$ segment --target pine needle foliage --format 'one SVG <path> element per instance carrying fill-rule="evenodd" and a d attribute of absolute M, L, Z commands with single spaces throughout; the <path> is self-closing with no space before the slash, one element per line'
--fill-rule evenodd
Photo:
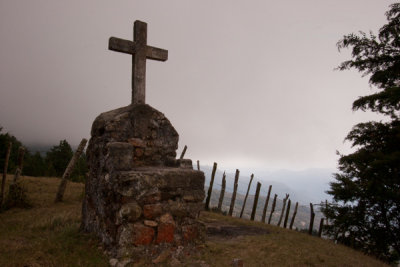
<path fill-rule="evenodd" d="M 351 142 L 355 152 L 347 155 L 340 155 L 339 164 L 339 172 L 335 174 L 335 181 L 331 183 L 329 192 L 333 197 L 333 202 L 325 206 L 324 212 L 329 222 L 325 232 L 329 236 L 339 242 L 373 255 L 387 262 L 394 263 L 400 259 L 400 89 L 400 3 L 391 4 L 386 14 L 388 22 L 379 30 L 379 34 L 375 35 L 371 32 L 367 34 L 363 32 L 345 35 L 337 44 L 339 50 L 346 48 L 352 48 L 352 58 L 339 65 L 338 70 L 356 69 L 365 76 L 369 76 L 369 83 L 378 91 L 370 95 L 359 97 L 353 104 L 353 110 L 370 111 L 385 115 L 388 119 L 383 122 L 372 121 L 356 124 L 344 140 Z"/>

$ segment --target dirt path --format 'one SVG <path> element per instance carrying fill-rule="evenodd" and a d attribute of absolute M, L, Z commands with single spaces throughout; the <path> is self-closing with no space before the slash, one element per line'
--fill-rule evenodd
<path fill-rule="evenodd" d="M 264 228 L 252 226 L 239 225 L 227 224 L 223 222 L 219 221 L 209 222 L 205 223 L 206 225 L 207 239 L 230 239 L 235 238 L 240 236 L 263 235 L 269 234 L 268 230 Z"/>
<path fill-rule="evenodd" d="M 199 219 L 205 224 L 206 228 L 206 240 L 221 241 L 233 239 L 244 236 L 266 235 L 270 232 L 265 228 L 256 226 L 240 224 L 235 223 L 228 220 L 219 220 L 206 215 L 207 214 L 202 214 Z"/>

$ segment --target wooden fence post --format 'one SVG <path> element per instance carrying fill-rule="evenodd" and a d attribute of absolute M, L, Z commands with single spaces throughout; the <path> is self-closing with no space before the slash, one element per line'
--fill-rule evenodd
<path fill-rule="evenodd" d="M 234 191 L 232 195 L 230 206 L 229 212 L 229 216 L 232 216 L 234 208 L 236 196 L 238 185 L 239 173 L 241 172 L 237 169 L 236 169 L 234 185 Z"/>
<path fill-rule="evenodd" d="M 253 221 L 255 217 L 258 201 L 261 185 L 261 183 L 259 182 L 257 182 L 257 186 L 255 196 L 253 207 L 251 215 L 251 220 Z"/>
<path fill-rule="evenodd" d="M 319 227 L 318 236 L 321 237 L 324 223 L 324 218 L 321 218 Z"/>
<path fill-rule="evenodd" d="M 223 174 L 222 181 L 221 190 L 219 199 L 218 208 L 219 211 L 222 211 L 222 205 L 225 192 L 226 183 L 226 179 L 225 170 Z"/>
<path fill-rule="evenodd" d="M 286 196 L 284 200 L 283 199 L 283 204 L 282 209 L 278 223 L 278 225 L 279 227 L 282 221 L 283 215 L 285 211 L 286 203 L 289 197 L 289 194 L 286 194 Z"/>
<path fill-rule="evenodd" d="M 287 205 L 286 213 L 284 221 L 284 223 L 283 227 L 285 228 L 287 227 L 287 223 L 289 215 L 291 203 L 291 202 L 290 198 Z"/>
<path fill-rule="evenodd" d="M 290 225 L 290 229 L 292 229 L 294 222 L 297 212 L 298 206 L 298 202 L 296 202 L 296 203 L 293 215 L 291 221 Z"/>
<path fill-rule="evenodd" d="M 17 166 L 13 181 L 13 184 L 16 184 L 22 172 L 23 161 L 25 150 L 25 148 L 21 146 L 20 145 L 18 152 Z"/>
<path fill-rule="evenodd" d="M 199 172 L 200 170 L 200 164 L 198 159 L 197 161 L 197 168 Z"/>
<path fill-rule="evenodd" d="M 277 195 L 276 193 L 274 196 L 274 197 L 272 206 L 271 211 L 268 222 L 268 224 L 270 224 L 273 213 L 275 210 Z"/>
<path fill-rule="evenodd" d="M 269 188 L 267 196 L 264 207 L 262 217 L 262 222 L 265 223 L 266 214 L 269 201 L 271 191 L 272 187 L 272 185 L 270 185 Z"/>
<path fill-rule="evenodd" d="M 328 202 L 326 198 L 325 203 L 325 209 L 327 212 L 328 208 Z M 327 217 L 325 221 L 327 222 L 325 222 L 327 226 L 328 224 L 329 226 L 329 222 Z"/>
<path fill-rule="evenodd" d="M 312 235 L 314 221 L 315 215 L 313 207 L 313 205 L 314 204 L 310 203 L 310 208 L 311 212 L 310 217 L 309 234 Z"/>
<path fill-rule="evenodd" d="M 252 181 L 254 177 L 254 174 L 252 174 L 249 182 L 247 191 L 245 197 L 241 212 L 240 214 L 240 218 L 242 218 L 242 217 L 245 207 L 248 196 Z"/>
<path fill-rule="evenodd" d="M 205 206 L 205 210 L 209 210 L 209 205 L 211 197 L 212 191 L 215 175 L 217 168 L 217 164 L 218 163 L 214 162 L 211 178 L 210 183 L 206 200 Z"/>
<path fill-rule="evenodd" d="M 180 157 L 180 159 L 183 159 L 187 149 L 187 146 L 185 145 Z"/>
<path fill-rule="evenodd" d="M 11 151 L 12 143 L 13 142 L 9 142 L 7 149 L 6 155 L 4 163 L 3 175 L 2 180 L 1 188 L 0 203 L 0 207 L 1 207 L 3 202 L 6 179 L 8 168 L 8 164 Z"/>
<path fill-rule="evenodd" d="M 86 145 L 87 141 L 87 139 L 83 138 L 80 143 L 76 151 L 72 157 L 66 169 L 65 170 L 61 180 L 55 200 L 55 202 L 60 202 L 63 200 L 63 196 L 65 191 L 68 177 L 69 177 L 73 170 L 76 162 L 79 158 L 83 151 Z"/>

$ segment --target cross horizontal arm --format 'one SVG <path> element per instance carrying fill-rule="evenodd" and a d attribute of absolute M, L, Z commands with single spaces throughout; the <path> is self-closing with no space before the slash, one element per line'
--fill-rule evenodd
<path fill-rule="evenodd" d="M 134 42 L 127 40 L 122 39 L 114 37 L 110 37 L 109 40 L 109 50 L 111 50 L 124 53 L 131 54 L 135 53 L 135 47 Z"/>
<path fill-rule="evenodd" d="M 166 50 L 154 47 L 148 46 L 147 45 L 146 53 L 146 57 L 149 59 L 160 61 L 166 61 L 168 58 L 168 50 Z"/>
<path fill-rule="evenodd" d="M 110 37 L 109 42 L 109 50 L 111 50 L 124 53 L 131 54 L 131 55 L 135 53 L 135 42 L 114 37 Z M 146 58 L 161 61 L 166 61 L 168 58 L 168 50 L 161 49 L 155 47 L 147 46 L 146 49 Z"/>

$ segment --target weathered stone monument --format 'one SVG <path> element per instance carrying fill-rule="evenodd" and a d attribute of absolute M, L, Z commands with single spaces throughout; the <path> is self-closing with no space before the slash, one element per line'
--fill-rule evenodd
<path fill-rule="evenodd" d="M 134 42 L 111 37 L 109 41 L 109 50 L 132 54 L 132 104 L 128 106 L 100 114 L 93 123 L 87 154 L 89 168 L 82 211 L 82 229 L 96 234 L 101 240 L 111 257 L 116 258 L 119 262 L 133 260 L 145 257 L 149 259 L 157 257 L 165 249 L 173 250 L 174 247 L 181 247 L 204 239 L 204 226 L 196 220 L 203 207 L 204 189 L 204 176 L 203 172 L 193 170 L 191 159 L 176 159 L 176 152 L 179 136 L 169 120 L 160 112 L 145 103 L 145 83 L 146 59 L 167 61 L 168 51 L 147 45 L 147 23 L 134 21 Z"/>

